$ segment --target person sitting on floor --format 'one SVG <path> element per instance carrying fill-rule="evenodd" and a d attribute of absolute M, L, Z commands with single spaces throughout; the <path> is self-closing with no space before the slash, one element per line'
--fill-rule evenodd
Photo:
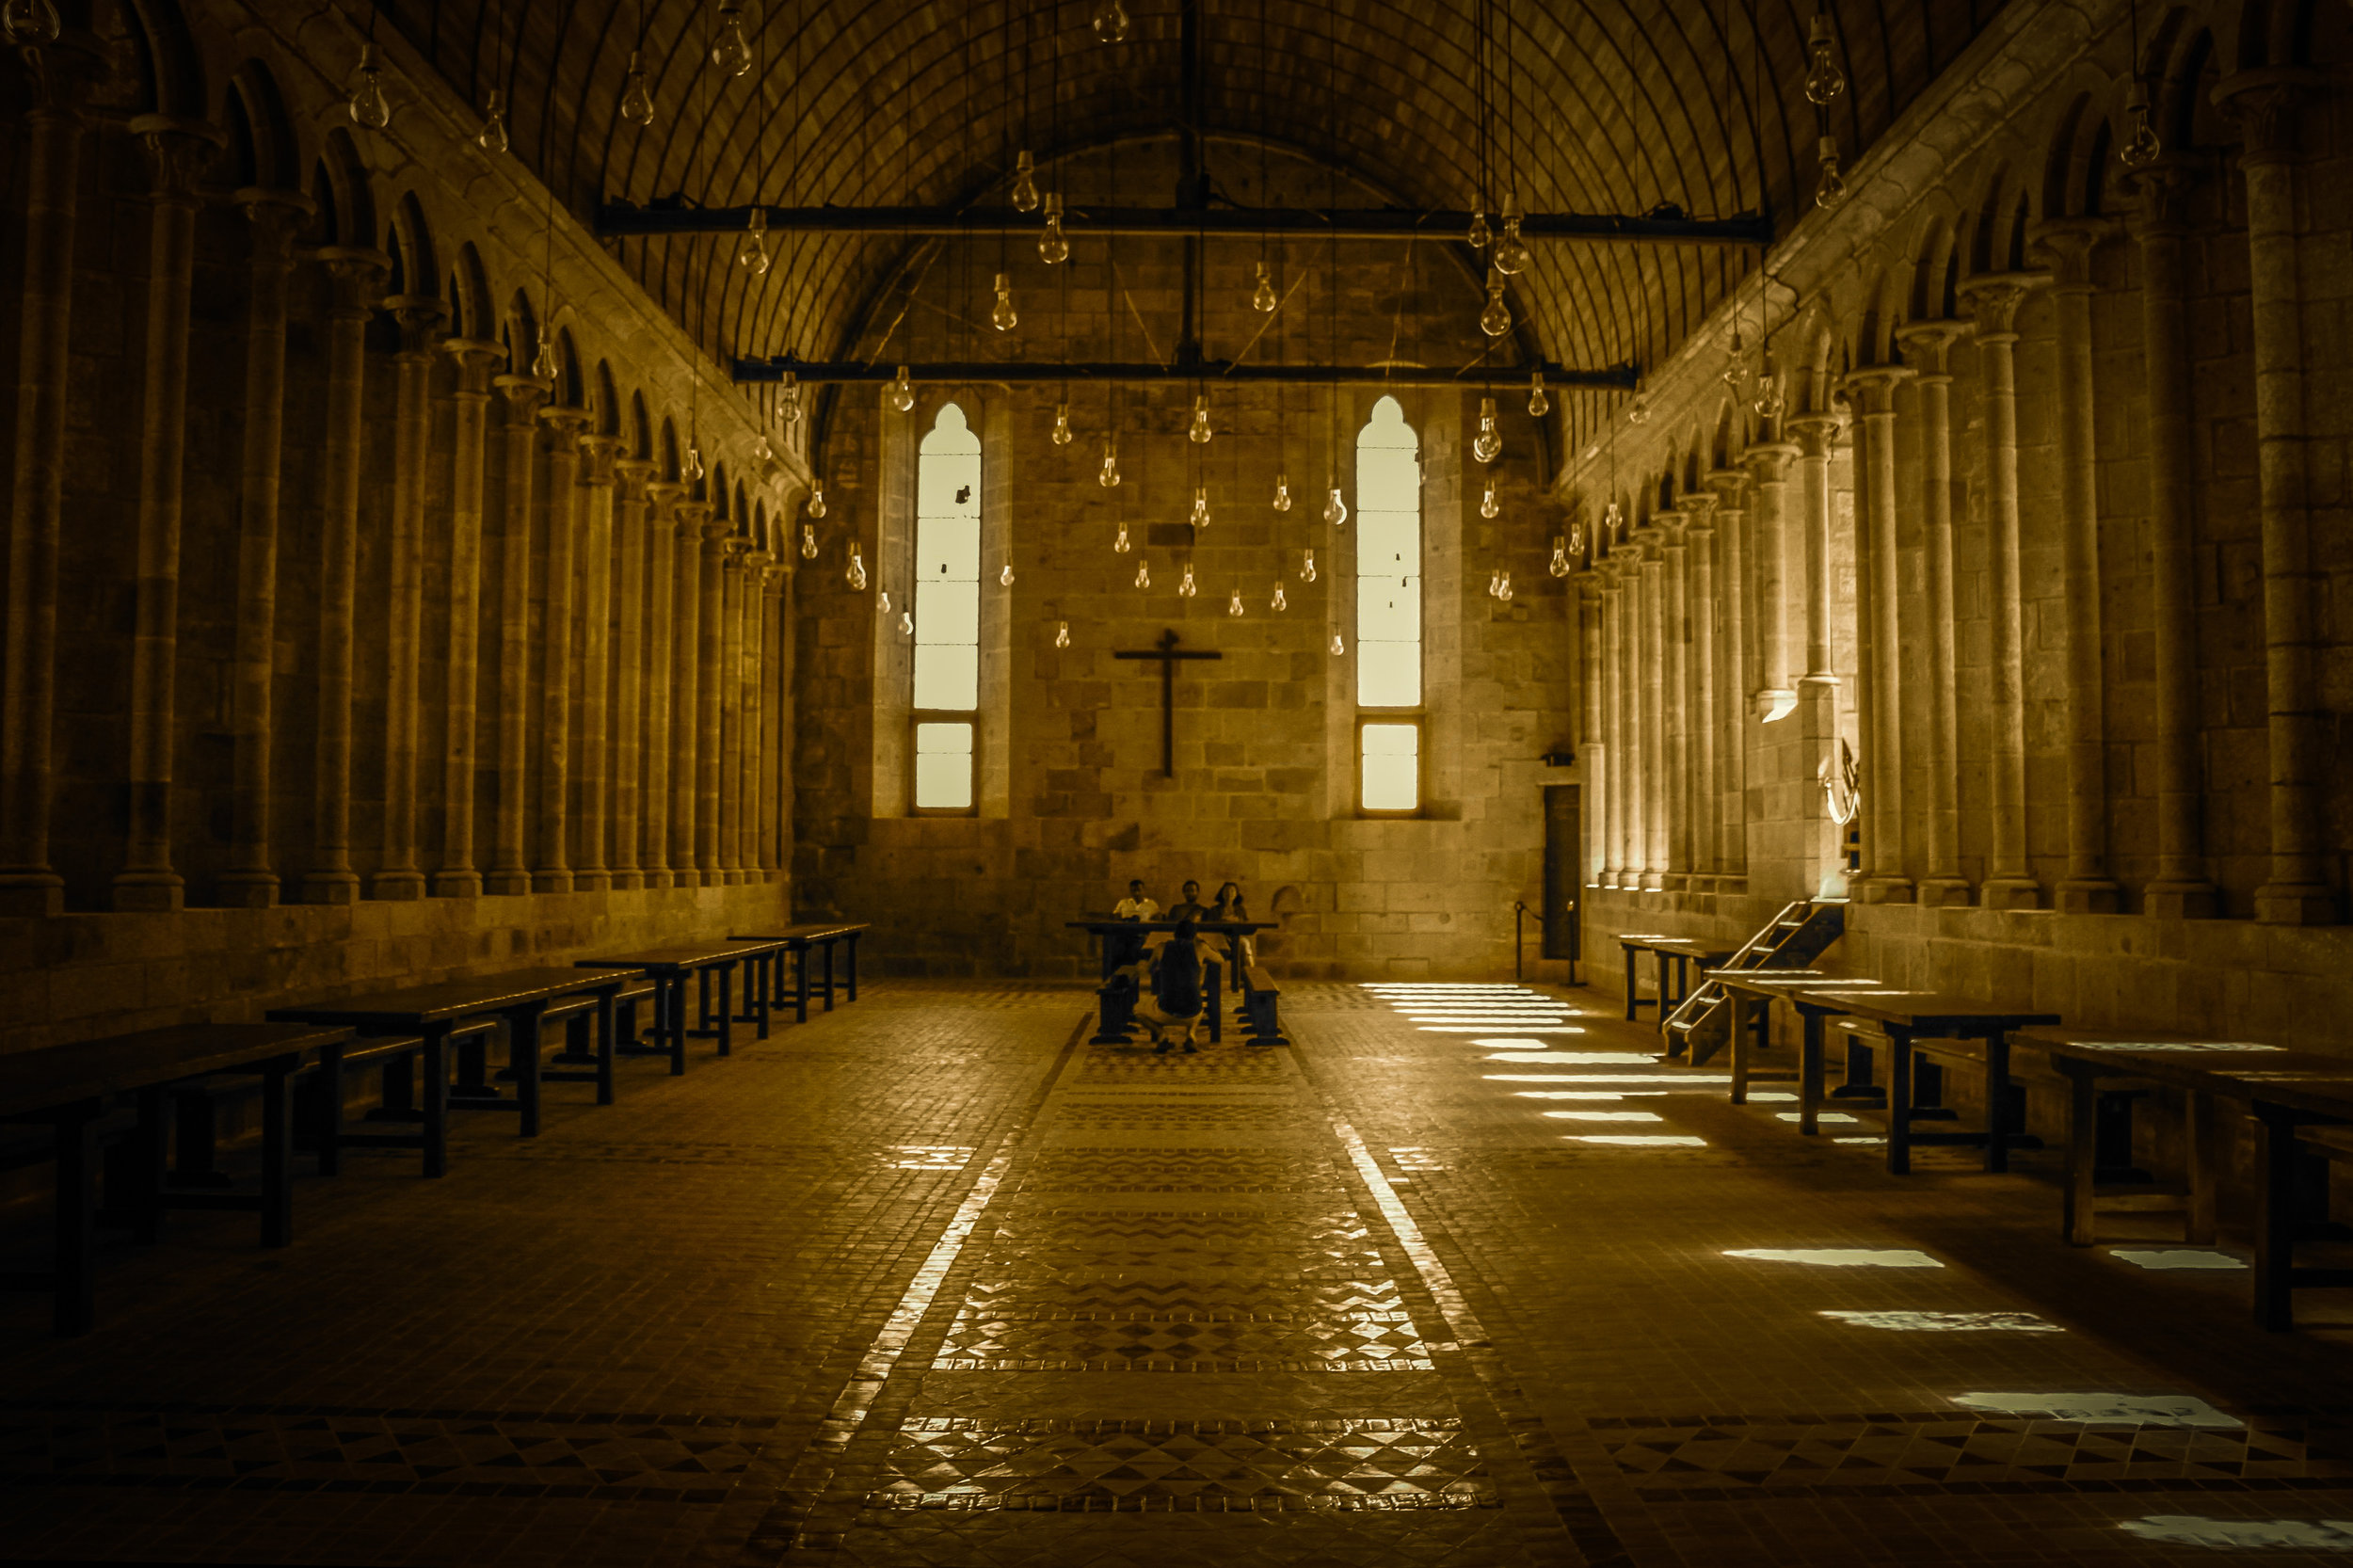
<path fill-rule="evenodd" d="M 1146 1019 L 1156 1041 L 1155 1054 L 1167 1054 L 1173 1043 L 1165 1037 L 1163 1031 L 1180 1020 L 1184 1027 L 1180 1041 L 1184 1054 L 1197 1053 L 1194 1037 L 1203 1009 L 1203 971 L 1195 927 L 1192 920 L 1183 920 L 1160 952 L 1155 976 L 1154 998 L 1160 1019 Z"/>

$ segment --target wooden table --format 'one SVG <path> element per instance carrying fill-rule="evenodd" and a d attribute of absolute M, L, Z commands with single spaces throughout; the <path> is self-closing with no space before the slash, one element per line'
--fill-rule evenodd
<path fill-rule="evenodd" d="M 1811 989 L 1877 987 L 1877 981 L 1808 969 L 1795 970 L 1710 968 L 1703 970 L 1703 980 L 1719 984 L 1747 1018 L 1736 1016 L 1730 1032 L 1731 1103 L 1746 1103 L 1748 1085 L 1753 1076 L 1753 1053 L 1769 1044 L 1770 1010 L 1773 1000 Z M 1801 1084 L 1800 1132 L 1805 1136 L 1818 1134 L 1824 1014 L 1801 1011 L 1801 1068 L 1796 1076 Z M 1814 1093 L 1804 1091 L 1810 1080 Z"/>
<path fill-rule="evenodd" d="M 341 1135 L 339 1142 L 355 1146 L 421 1148 L 424 1176 L 438 1177 L 446 1171 L 446 1113 L 450 1107 L 517 1112 L 520 1137 L 538 1135 L 541 1080 L 597 1082 L 600 1103 L 611 1103 L 614 1023 L 612 998 L 637 971 L 617 969 L 588 975 L 577 968 L 550 967 L 393 990 L 329 1002 L 272 1010 L 271 1019 L 348 1025 L 362 1035 L 417 1034 L 423 1059 L 423 1128 L 419 1134 L 372 1133 Z M 594 1070 L 541 1072 L 540 1016 L 556 998 L 588 992 L 599 995 L 599 1064 Z M 492 1088 L 475 1051 L 455 1090 L 449 1085 L 449 1036 L 465 1020 L 497 1015 L 507 1026 L 516 1095 L 510 1100 Z"/>
<path fill-rule="evenodd" d="M 1689 964 L 1697 960 L 1704 968 L 1730 957 L 1730 952 L 1691 938 L 1661 934 L 1625 934 L 1617 937 L 1624 954 L 1627 1021 L 1636 1020 L 1641 1006 L 1655 1006 L 1659 1028 L 1664 1032 L 1666 1017 L 1687 994 Z M 1639 998 L 1638 967 L 1639 955 L 1647 952 L 1655 956 L 1657 1000 L 1648 1002 Z M 1670 984 L 1671 964 L 1674 979 Z"/>
<path fill-rule="evenodd" d="M 770 935 L 740 934 L 729 936 L 730 941 L 780 943 L 795 959 L 795 1024 L 807 1022 L 811 987 L 808 956 L 812 950 L 819 951 L 824 969 L 820 988 L 824 1012 L 834 1010 L 834 948 L 838 944 L 843 948 L 845 966 L 844 988 L 847 1001 L 857 1000 L 857 945 L 860 936 L 872 927 L 866 922 L 814 922 L 787 926 Z"/>
<path fill-rule="evenodd" d="M 1935 993 L 1858 988 L 1802 989 L 1790 994 L 1796 1006 L 1825 1009 L 1879 1022 L 1891 1043 L 1887 1091 L 1887 1168 L 1891 1174 L 1908 1174 L 1912 1144 L 1983 1144 L 1985 1171 L 1999 1172 L 2008 1169 L 2008 1152 L 2015 1134 L 2007 1126 L 2010 1030 L 2061 1022 L 2057 1014 L 2000 1002 L 1990 1002 Z M 1913 1064 L 1915 1040 L 1982 1040 L 1985 1059 L 1986 1129 L 1981 1133 L 1914 1133 L 1912 1128 Z M 1808 1092 L 1818 1105 L 1820 1071 L 1817 1059 Z"/>
<path fill-rule="evenodd" d="M 755 1024 L 759 1040 L 770 1037 L 770 1012 L 782 1005 L 776 971 L 791 950 L 788 939 L 730 936 L 726 945 L 742 952 L 744 963 L 741 1009 L 734 1016 L 734 1022 Z M 706 1009 L 702 1021 L 707 1027 L 712 1018 Z"/>
<path fill-rule="evenodd" d="M 732 1023 L 731 982 L 735 970 L 746 956 L 742 947 L 723 942 L 661 948 L 578 962 L 578 969 L 624 970 L 652 978 L 656 984 L 656 1037 L 668 1043 L 643 1053 L 668 1055 L 673 1077 L 685 1071 L 685 1043 L 688 1037 L 716 1038 L 718 1056 L 731 1055 Z M 688 1027 L 685 984 L 689 976 L 696 977 L 701 1027 Z M 711 1008 L 709 995 L 714 973 L 719 996 L 715 1016 Z"/>
<path fill-rule="evenodd" d="M 2219 1073 L 2249 1100 L 2258 1129 L 2254 1314 L 2260 1326 L 2276 1332 L 2293 1327 L 2293 1291 L 2297 1288 L 2353 1288 L 2353 1270 L 2296 1266 L 2293 1248 L 2303 1227 L 2297 1198 L 2299 1133 L 2306 1128 L 2353 1126 L 2353 1061 L 2301 1052 L 2285 1052 Z"/>
<path fill-rule="evenodd" d="M 290 1080 L 308 1052 L 349 1039 L 346 1028 L 264 1023 L 184 1025 L 0 1056 L 0 1121 L 48 1125 L 56 1164 L 52 1269 L 42 1272 L 0 1272 L 0 1288 L 54 1291 L 54 1330 L 62 1337 L 87 1333 L 95 1320 L 94 1239 L 97 1206 L 97 1123 L 115 1096 L 134 1093 L 141 1097 L 141 1144 L 147 1158 L 138 1213 L 142 1234 L 152 1236 L 158 1208 L 165 1206 L 156 1144 L 163 1131 L 159 1095 L 172 1084 L 219 1072 L 256 1072 L 264 1078 L 263 1183 L 260 1197 L 216 1192 L 172 1194 L 168 1206 L 259 1209 L 264 1246 L 287 1246 L 292 1237 Z"/>
<path fill-rule="evenodd" d="M 1067 928 L 1088 931 L 1101 937 L 1101 978 L 1107 982 L 1121 965 L 1141 956 L 1141 940 L 1135 944 L 1137 952 L 1123 953 L 1117 937 L 1137 937 L 1153 933 L 1174 933 L 1180 922 L 1167 920 L 1141 920 L 1102 918 L 1065 921 Z M 1276 927 L 1277 922 L 1193 920 L 1194 930 L 1199 936 L 1226 938 L 1228 960 L 1237 975 L 1243 969 L 1241 939 Z"/>

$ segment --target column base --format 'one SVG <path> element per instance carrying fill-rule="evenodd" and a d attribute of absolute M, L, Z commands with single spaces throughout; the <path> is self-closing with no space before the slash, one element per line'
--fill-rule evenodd
<path fill-rule="evenodd" d="M 2217 918 L 2220 911 L 2219 892 L 2213 885 L 2193 880 L 2153 882 L 2143 891 L 2144 914 L 2160 919 L 2201 920 Z"/>
<path fill-rule="evenodd" d="M 607 891 L 612 886 L 611 874 L 601 871 L 583 871 L 574 874 L 572 891 Z"/>
<path fill-rule="evenodd" d="M 1916 900 L 1914 887 L 1909 878 L 1898 876 L 1874 876 L 1862 877 L 1851 884 L 1851 894 L 1858 902 L 1867 904 L 1911 904 Z"/>
<path fill-rule="evenodd" d="M 344 905 L 356 904 L 360 897 L 360 877 L 348 871 L 305 872 L 298 880 L 299 902 L 312 904 Z"/>
<path fill-rule="evenodd" d="M 1689 878 L 1686 890 L 1692 895 L 1713 897 L 1718 889 L 1718 878 L 1712 874 L 1693 874 Z"/>
<path fill-rule="evenodd" d="M 167 872 L 122 872 L 114 879 L 110 892 L 110 907 L 117 912 L 177 912 L 184 908 L 184 880 L 175 873 Z"/>
<path fill-rule="evenodd" d="M 507 896 L 527 894 L 532 890 L 529 873 L 524 872 L 501 870 L 485 873 L 483 880 L 483 891 L 488 895 Z"/>
<path fill-rule="evenodd" d="M 390 902 L 409 902 L 423 900 L 426 894 L 426 880 L 422 872 L 411 869 L 376 873 L 370 883 L 369 895 L 372 899 Z"/>
<path fill-rule="evenodd" d="M 234 908 L 269 908 L 277 905 L 280 894 L 280 880 L 275 874 L 263 872 L 232 872 L 223 873 L 216 881 L 216 899 L 220 906 Z"/>
<path fill-rule="evenodd" d="M 1990 878 L 1980 887 L 1980 905 L 1990 909 L 2011 910 L 2040 910 L 2042 906 L 2042 894 L 2039 883 L 2029 878 Z"/>
<path fill-rule="evenodd" d="M 529 880 L 529 890 L 541 893 L 561 893 L 572 891 L 573 874 L 568 870 L 542 870 L 532 872 Z"/>
<path fill-rule="evenodd" d="M 1664 877 L 1662 872 L 1647 872 L 1641 874 L 1636 890 L 1646 891 L 1664 891 Z"/>
<path fill-rule="evenodd" d="M 1721 874 L 1717 878 L 1717 890 L 1719 897 L 1745 897 L 1748 892 L 1748 881 L 1745 872 Z"/>
<path fill-rule="evenodd" d="M 612 872 L 612 887 L 614 890 L 635 890 L 645 886 L 640 872 L 624 870 Z"/>
<path fill-rule="evenodd" d="M 2116 882 L 2103 878 L 2064 879 L 2055 888 L 2055 907 L 2058 912 L 2073 914 L 2117 914 L 2121 908 L 2121 889 Z"/>
<path fill-rule="evenodd" d="M 453 869 L 436 872 L 431 881 L 431 891 L 434 897 L 466 898 L 478 897 L 484 890 L 484 878 L 480 873 L 470 869 L 462 870 Z"/>
<path fill-rule="evenodd" d="M 2321 884 L 2270 884 L 2257 888 L 2254 898 L 2256 919 L 2259 922 L 2301 925 L 2338 924 L 2338 899 L 2333 890 Z"/>
<path fill-rule="evenodd" d="M 1958 877 L 1925 877 L 1916 885 L 1916 901 L 1920 905 L 1929 907 L 1966 907 L 1972 902 L 1972 888 L 1965 880 Z"/>
<path fill-rule="evenodd" d="M 0 873 L 0 916 L 15 918 L 47 918 L 64 913 L 64 883 L 62 877 L 45 870 Z"/>
<path fill-rule="evenodd" d="M 1689 886 L 1691 879 L 1685 873 L 1677 872 L 1669 872 L 1660 878 L 1660 890 L 1672 892 L 1685 891 Z"/>

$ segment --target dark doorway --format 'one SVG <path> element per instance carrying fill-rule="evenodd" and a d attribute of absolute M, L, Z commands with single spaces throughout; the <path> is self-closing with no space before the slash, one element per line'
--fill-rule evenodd
<path fill-rule="evenodd" d="M 1543 957 L 1574 962 L 1581 958 L 1580 900 L 1582 885 L 1581 785 L 1545 786 L 1545 860 L 1542 913 L 1543 928 Z"/>

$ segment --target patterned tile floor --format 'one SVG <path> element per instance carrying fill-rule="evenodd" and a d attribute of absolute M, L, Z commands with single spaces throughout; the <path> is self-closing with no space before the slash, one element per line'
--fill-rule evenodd
<path fill-rule="evenodd" d="M 2061 1246 L 2047 1155 L 1994 1178 L 1940 1153 L 1901 1181 L 1880 1171 L 1867 1121 L 1801 1141 L 1770 1099 L 1729 1107 L 1719 1076 L 1653 1064 L 1652 1034 L 1557 989 L 1299 985 L 1287 1000 L 1295 1048 L 1221 1046 L 1191 1059 L 1083 1045 L 1085 992 L 905 982 L 673 1080 L 637 1064 L 613 1110 L 562 1089 L 540 1139 L 466 1116 L 450 1176 L 426 1185 L 388 1158 L 299 1189 L 299 1244 L 261 1255 L 235 1216 L 185 1217 L 158 1248 L 109 1247 L 100 1332 L 56 1343 L 33 1297 L 0 1296 L 0 1559 L 374 1564 L 1019 1565 L 1052 1568 L 1943 1564 L 2341 1562 L 2353 1551 L 2353 1331 L 2263 1336 L 2245 1326 L 2243 1271 L 2143 1271 L 2112 1255 L 2165 1241 L 2161 1216 L 2118 1217 L 2119 1249 Z"/>

